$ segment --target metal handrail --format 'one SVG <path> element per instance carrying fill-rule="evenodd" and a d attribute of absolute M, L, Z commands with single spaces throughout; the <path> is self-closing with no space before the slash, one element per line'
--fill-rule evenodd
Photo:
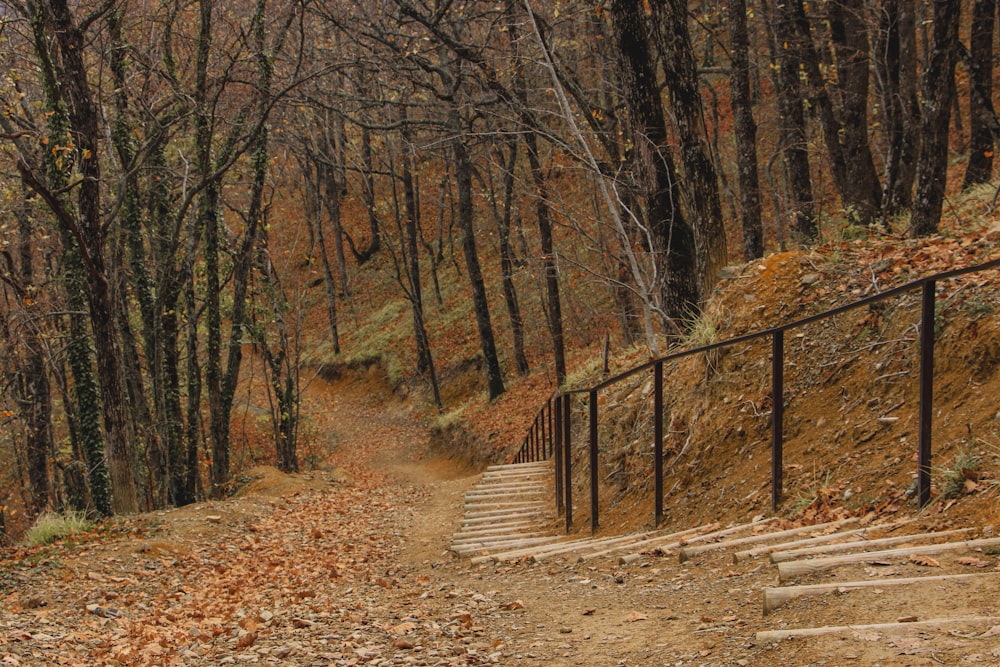
<path fill-rule="evenodd" d="M 551 456 L 555 458 L 557 512 L 565 514 L 567 532 L 572 528 L 572 483 L 570 448 L 570 396 L 588 394 L 589 411 L 591 524 L 592 533 L 598 529 L 598 392 L 646 370 L 654 369 L 654 525 L 659 527 L 663 512 L 663 450 L 663 363 L 767 337 L 772 340 L 772 472 L 772 509 L 776 509 L 782 496 L 784 384 L 784 332 L 919 289 L 922 289 L 920 336 L 920 384 L 917 491 L 919 506 L 923 507 L 930 501 L 931 437 L 933 398 L 933 373 L 935 288 L 938 281 L 1000 267 L 1000 258 L 977 265 L 948 271 L 921 278 L 856 301 L 786 323 L 696 348 L 674 352 L 634 367 L 590 387 L 555 392 L 540 409 L 520 449 L 514 459 L 516 463 L 544 460 Z"/>

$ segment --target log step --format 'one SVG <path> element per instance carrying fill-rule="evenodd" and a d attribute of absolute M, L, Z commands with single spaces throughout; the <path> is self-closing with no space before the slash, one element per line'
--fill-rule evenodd
<path fill-rule="evenodd" d="M 819 530 L 841 527 L 859 521 L 855 518 L 850 518 L 837 521 L 760 534 L 702 545 L 680 548 L 679 558 L 682 563 L 699 554 L 715 550 L 725 549 L 743 545 L 783 539 L 789 537 Z"/>
<path fill-rule="evenodd" d="M 779 641 L 788 638 L 808 637 L 845 632 L 866 631 L 876 631 L 890 633 L 902 633 L 932 629 L 939 629 L 955 625 L 975 626 L 986 630 L 1000 622 L 1000 616 L 976 616 L 972 617 L 964 617 L 929 619 L 924 621 L 884 623 L 861 625 L 830 626 L 756 632 L 755 639 L 757 644 Z"/>
<path fill-rule="evenodd" d="M 789 561 L 778 563 L 779 581 L 784 582 L 801 575 L 818 573 L 841 566 L 871 560 L 881 560 L 895 558 L 905 558 L 911 555 L 923 555 L 943 553 L 951 551 L 972 550 L 985 547 L 1000 545 L 1000 538 L 989 538 L 903 548 L 899 549 L 868 552 L 823 558 Z"/>
<path fill-rule="evenodd" d="M 884 588 L 888 587 L 919 584 L 924 585 L 931 582 L 971 582 L 982 581 L 988 578 L 1000 576 L 1000 572 L 977 573 L 923 576 L 922 577 L 890 578 L 845 582 L 838 582 L 808 585 L 777 587 L 768 587 L 763 590 L 763 615 L 767 614 L 786 603 L 799 597 L 821 595 L 835 592 L 839 593 L 866 588 Z"/>

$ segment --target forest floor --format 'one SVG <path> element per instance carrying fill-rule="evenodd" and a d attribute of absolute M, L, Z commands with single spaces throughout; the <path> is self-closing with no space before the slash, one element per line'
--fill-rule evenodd
<path fill-rule="evenodd" d="M 676 559 L 652 556 L 623 568 L 615 560 L 477 566 L 446 551 L 459 522 L 463 496 L 479 477 L 459 464 L 427 458 L 427 428 L 408 408 L 372 382 L 316 380 L 308 393 L 313 409 L 321 405 L 330 458 L 308 473 L 288 476 L 266 467 L 248 472 L 241 490 L 231 499 L 117 520 L 96 534 L 42 548 L 8 550 L 0 555 L 0 665 L 596 665 L 882 665 L 997 664 L 1000 660 L 999 627 L 985 634 L 954 629 L 891 635 L 868 631 L 755 645 L 756 630 L 866 621 L 871 612 L 887 617 L 996 613 L 997 584 L 959 593 L 941 587 L 852 593 L 850 602 L 805 598 L 763 618 L 759 591 L 775 579 L 773 571 L 756 563 L 735 566 L 721 555 L 679 565 Z M 921 520 L 927 530 L 949 524 L 942 517 Z"/>

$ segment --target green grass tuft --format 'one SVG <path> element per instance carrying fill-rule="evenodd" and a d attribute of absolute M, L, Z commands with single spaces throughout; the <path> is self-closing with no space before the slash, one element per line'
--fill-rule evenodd
<path fill-rule="evenodd" d="M 43 546 L 74 534 L 85 532 L 91 529 L 92 525 L 83 515 L 75 513 L 65 514 L 45 513 L 38 517 L 33 525 L 25 534 L 21 541 L 27 546 Z"/>

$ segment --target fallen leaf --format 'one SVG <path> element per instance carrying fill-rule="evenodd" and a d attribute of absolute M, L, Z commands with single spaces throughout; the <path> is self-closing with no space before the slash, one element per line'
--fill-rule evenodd
<path fill-rule="evenodd" d="M 582 612 L 582 615 L 586 616 L 590 616 L 594 614 L 596 612 L 596 608 L 592 608 L 586 610 Z"/>
<path fill-rule="evenodd" d="M 504 609 L 509 610 L 514 610 L 523 609 L 525 604 L 520 600 L 515 600 L 503 606 Z"/>
<path fill-rule="evenodd" d="M 955 563 L 962 565 L 970 566 L 980 568 L 984 568 L 989 567 L 992 563 L 989 561 L 973 557 L 964 557 L 955 559 Z"/>
<path fill-rule="evenodd" d="M 237 642 L 236 648 L 239 650 L 246 649 L 254 644 L 258 637 L 258 632 L 253 632 L 247 634 L 240 638 Z"/>
<path fill-rule="evenodd" d="M 648 616 L 646 614 L 639 612 L 634 612 L 625 618 L 625 622 L 630 623 L 638 622 L 639 621 L 648 620 Z"/>
<path fill-rule="evenodd" d="M 941 567 L 940 562 L 933 558 L 924 555 L 914 554 L 909 557 L 910 562 L 919 566 L 930 567 Z"/>
<path fill-rule="evenodd" d="M 412 649 L 415 645 L 411 642 L 403 638 L 399 638 L 394 640 L 392 646 L 398 649 Z"/>

